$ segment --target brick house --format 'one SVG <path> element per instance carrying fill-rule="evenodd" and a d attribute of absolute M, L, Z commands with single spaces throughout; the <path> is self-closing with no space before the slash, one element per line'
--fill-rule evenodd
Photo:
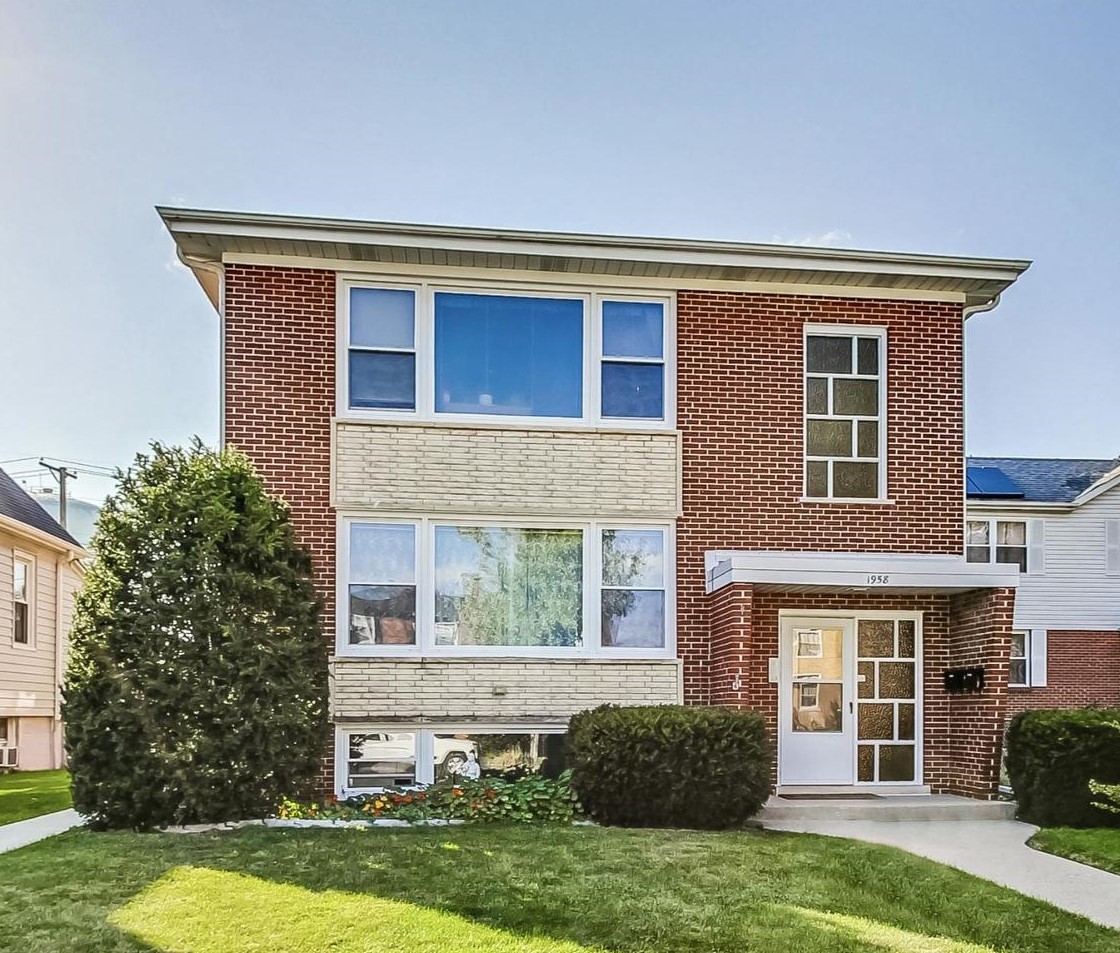
<path fill-rule="evenodd" d="M 193 270 L 222 321 L 222 439 L 250 455 L 271 489 L 289 502 L 299 533 L 313 555 L 326 612 L 335 745 L 324 760 L 323 787 L 345 794 L 467 770 L 553 769 L 563 760 L 562 732 L 571 713 L 603 702 L 717 704 L 763 710 L 778 741 L 775 780 L 782 790 L 878 789 L 993 795 L 1004 719 L 1017 567 L 965 561 L 963 321 L 993 305 L 1028 262 L 710 242 L 422 226 L 160 209 L 182 260 Z M 944 672 L 982 666 L 983 689 L 949 694 Z"/>
<path fill-rule="evenodd" d="M 1027 709 L 1081 707 L 1120 707 L 1120 459 L 969 458 L 966 557 L 975 564 L 1000 562 L 1020 568 L 1020 582 L 1013 618 L 1007 716 Z"/>

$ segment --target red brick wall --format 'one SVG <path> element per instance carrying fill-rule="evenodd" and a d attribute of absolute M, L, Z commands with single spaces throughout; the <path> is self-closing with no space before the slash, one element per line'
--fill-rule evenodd
<path fill-rule="evenodd" d="M 711 659 L 704 586 L 704 551 L 718 549 L 861 552 L 961 553 L 963 545 L 963 325 L 960 305 L 802 296 L 683 291 L 678 294 L 678 416 L 683 452 L 683 514 L 678 523 L 678 651 L 685 664 L 685 696 L 691 704 L 711 701 L 708 668 Z M 894 504 L 801 503 L 803 447 L 803 327 L 806 322 L 872 325 L 887 328 L 888 494 Z"/>
<path fill-rule="evenodd" d="M 923 781 L 935 791 L 986 797 L 995 796 L 1002 739 L 1002 720 L 1006 697 L 1007 661 L 1014 594 L 1012 590 L 993 590 L 958 596 L 878 594 L 791 594 L 754 591 L 751 585 L 733 584 L 707 596 L 712 632 L 712 703 L 758 710 L 764 714 L 773 740 L 777 738 L 778 686 L 769 682 L 768 659 L 779 655 L 779 610 L 832 610 L 845 616 L 860 611 L 922 611 Z M 984 665 L 988 682 L 982 693 L 951 695 L 944 690 L 943 675 L 947 668 Z M 732 679 L 740 674 L 740 689 L 732 689 Z"/>
<path fill-rule="evenodd" d="M 270 492 L 288 502 L 298 537 L 312 555 L 317 589 L 323 600 L 323 634 L 334 651 L 334 609 L 335 517 L 330 505 L 330 423 L 335 403 L 335 273 L 321 270 L 228 265 L 225 282 L 225 409 L 224 440 L 249 455 Z M 320 780 L 326 789 L 333 789 L 333 746 L 329 745 Z"/>
<path fill-rule="evenodd" d="M 1120 707 L 1120 631 L 1052 631 L 1047 634 L 1047 685 L 1043 687 L 1023 688 L 1009 688 L 1007 712 L 1008 719 L 1023 710 L 1063 708 L 1102 707 Z"/>

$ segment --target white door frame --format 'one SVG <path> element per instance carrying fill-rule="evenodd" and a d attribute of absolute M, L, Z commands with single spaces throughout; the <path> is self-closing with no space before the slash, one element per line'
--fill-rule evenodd
<path fill-rule="evenodd" d="M 785 678 L 791 669 L 783 647 L 783 625 L 789 619 L 844 622 L 852 627 L 851 685 L 846 688 L 851 692 L 850 701 L 858 706 L 858 632 L 857 623 L 859 619 L 912 620 L 915 624 L 915 780 L 910 782 L 859 782 L 856 762 L 858 741 L 855 712 L 850 717 L 853 728 L 851 751 L 852 763 L 852 788 L 892 789 L 900 793 L 929 790 L 924 783 L 924 653 L 923 612 L 910 610 L 864 610 L 783 608 L 778 610 L 778 657 L 776 664 L 778 675 L 778 729 L 776 736 L 779 788 L 819 787 L 822 791 L 839 789 L 850 786 L 833 784 L 808 785 L 803 782 L 784 782 L 782 766 L 782 739 L 785 721 L 792 718 L 792 704 Z"/>

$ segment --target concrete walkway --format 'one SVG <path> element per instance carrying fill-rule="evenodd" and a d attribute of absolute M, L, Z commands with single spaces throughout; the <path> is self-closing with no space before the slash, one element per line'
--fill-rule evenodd
<path fill-rule="evenodd" d="M 0 825 L 0 853 L 10 851 L 36 842 L 78 826 L 83 823 L 81 816 L 75 810 L 69 809 L 3 825 Z"/>
<path fill-rule="evenodd" d="M 1002 885 L 1115 929 L 1120 929 L 1120 876 L 1032 849 L 1025 844 L 1038 828 L 1013 820 L 914 821 L 819 820 L 800 819 L 763 822 L 767 829 L 803 832 L 855 839 L 893 846 L 929 858 Z"/>

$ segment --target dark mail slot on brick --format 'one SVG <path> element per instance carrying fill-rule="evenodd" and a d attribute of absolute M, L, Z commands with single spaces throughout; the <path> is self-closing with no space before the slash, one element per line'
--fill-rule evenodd
<path fill-rule="evenodd" d="M 981 667 L 947 669 L 944 674 L 944 684 L 947 691 L 954 694 L 959 693 L 979 691 L 985 687 L 985 669 Z"/>

